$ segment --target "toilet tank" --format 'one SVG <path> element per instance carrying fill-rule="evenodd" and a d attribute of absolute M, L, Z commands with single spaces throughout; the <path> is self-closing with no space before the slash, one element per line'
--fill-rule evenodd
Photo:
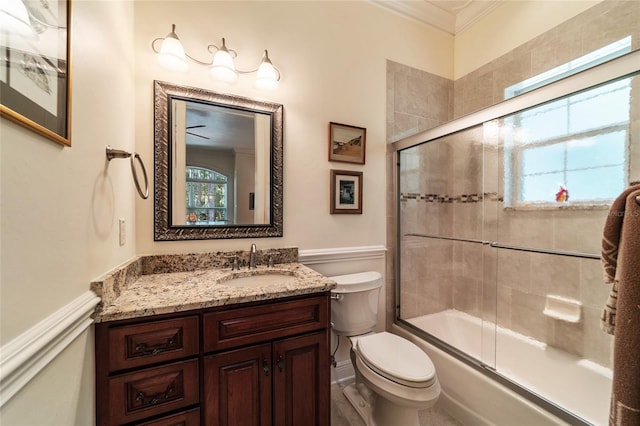
<path fill-rule="evenodd" d="M 331 319 L 334 332 L 339 335 L 353 336 L 367 333 L 374 330 L 377 322 L 379 292 L 382 285 L 382 275 L 374 271 L 329 277 L 337 283 L 337 287 L 331 291 L 332 296 L 331 305 Z"/>

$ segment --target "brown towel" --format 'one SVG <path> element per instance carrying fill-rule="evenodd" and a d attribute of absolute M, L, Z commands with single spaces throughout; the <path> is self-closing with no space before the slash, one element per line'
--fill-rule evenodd
<path fill-rule="evenodd" d="M 604 282 L 612 285 L 611 291 L 601 317 L 601 328 L 609 334 L 614 334 L 616 317 L 618 282 L 616 279 L 617 261 L 622 229 L 626 216 L 625 212 L 627 199 L 630 194 L 640 189 L 640 185 L 633 185 L 618 196 L 611 206 L 605 225 L 603 233 L 601 256 L 604 274 Z"/>
<path fill-rule="evenodd" d="M 634 191 L 627 192 L 624 209 L 616 212 L 622 211 L 621 228 L 617 256 L 612 256 L 615 261 L 613 277 L 617 277 L 617 300 L 614 313 L 614 324 L 613 377 L 610 415 L 608 423 L 612 426 L 629 426 L 640 425 L 640 205 L 635 197 L 640 197 L 640 187 L 636 186 Z M 606 268 L 612 264 L 606 262 L 605 271 L 606 279 L 610 280 L 612 271 Z M 609 219 L 605 228 L 605 234 L 608 227 Z M 616 243 L 615 239 L 608 242 Z"/>

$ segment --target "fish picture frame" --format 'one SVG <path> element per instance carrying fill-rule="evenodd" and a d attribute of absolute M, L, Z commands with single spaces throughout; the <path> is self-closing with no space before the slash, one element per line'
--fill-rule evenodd
<path fill-rule="evenodd" d="M 329 127 L 329 161 L 361 164 L 365 164 L 366 142 L 366 128 L 330 122 Z"/>
<path fill-rule="evenodd" d="M 71 83 L 70 44 L 71 0 L 21 0 L 16 3 L 19 7 L 20 16 L 16 16 L 16 25 L 12 33 L 0 33 L 0 116 L 25 127 L 49 139 L 66 146 L 71 146 Z"/>

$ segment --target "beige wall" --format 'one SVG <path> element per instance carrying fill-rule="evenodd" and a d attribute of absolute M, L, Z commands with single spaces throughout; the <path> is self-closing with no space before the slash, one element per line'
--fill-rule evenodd
<path fill-rule="evenodd" d="M 2 257 L 1 342 L 6 342 L 88 289 L 90 280 L 135 255 L 134 189 L 128 161 L 119 160 L 108 163 L 105 156 L 105 146 L 128 150 L 135 150 L 133 107 L 130 98 L 133 88 L 132 46 L 133 7 L 129 2 L 80 2 L 74 4 L 72 28 L 72 148 L 65 148 L 4 119 L 0 121 L 2 181 Z M 119 217 L 125 219 L 130 238 L 125 246 L 119 246 L 117 229 Z"/>
<path fill-rule="evenodd" d="M 284 104 L 284 238 L 256 240 L 258 247 L 277 247 L 296 246 L 302 249 L 371 245 L 385 243 L 384 172 L 385 140 L 386 59 L 390 58 L 450 78 L 453 67 L 453 38 L 445 33 L 408 21 L 365 2 L 136 2 L 136 148 L 146 158 L 153 158 L 153 126 L 152 81 L 156 79 Z M 283 75 L 278 91 L 264 92 L 253 88 L 251 78 L 242 75 L 237 85 L 231 86 L 211 81 L 205 67 L 194 65 L 189 72 L 182 74 L 167 72 L 156 65 L 150 45 L 151 39 L 166 35 L 172 23 L 177 24 L 177 32 L 188 52 L 202 60 L 208 59 L 205 49 L 207 43 L 218 43 L 224 35 L 229 47 L 238 50 L 237 67 L 248 69 L 256 66 L 264 49 L 268 49 L 270 57 Z M 146 254 L 247 248 L 252 241 L 232 240 L 181 242 L 153 242 L 153 202 L 137 200 L 136 206 L 138 252 Z M 329 215 L 329 172 L 330 168 L 364 171 L 363 215 Z M 327 162 L 328 125 L 332 121 L 364 127 L 367 131 L 366 165 Z"/>
<path fill-rule="evenodd" d="M 1 213 L 1 258 L 0 337 L 3 345 L 87 291 L 90 280 L 136 255 L 134 201 L 135 191 L 127 161 L 117 160 L 108 165 L 105 155 L 106 145 L 127 150 L 135 150 L 133 90 L 133 4 L 127 1 L 99 2 L 77 1 L 73 3 L 72 33 L 72 148 L 64 148 L 4 119 L 0 119 Z M 91 424 L 93 417 L 92 406 L 93 402 L 92 339 L 86 331 L 56 360 L 2 408 L 0 421 L 3 425 L 68 424 Z M 125 219 L 128 233 L 127 243 L 120 247 L 117 233 L 119 217 Z"/>

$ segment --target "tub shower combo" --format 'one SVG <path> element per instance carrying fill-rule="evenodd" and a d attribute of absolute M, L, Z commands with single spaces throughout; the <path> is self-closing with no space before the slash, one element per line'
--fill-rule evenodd
<path fill-rule="evenodd" d="M 607 424 L 611 386 L 612 337 L 600 329 L 600 318 L 609 290 L 603 283 L 600 255 L 602 231 L 612 200 L 640 176 L 640 52 L 636 51 L 567 77 L 565 73 L 550 84 L 528 81 L 507 89 L 505 102 L 394 143 L 397 226 L 397 259 L 395 267 L 397 325 L 508 388 L 571 424 Z M 441 378 L 444 395 L 448 392 L 446 380 Z"/>

